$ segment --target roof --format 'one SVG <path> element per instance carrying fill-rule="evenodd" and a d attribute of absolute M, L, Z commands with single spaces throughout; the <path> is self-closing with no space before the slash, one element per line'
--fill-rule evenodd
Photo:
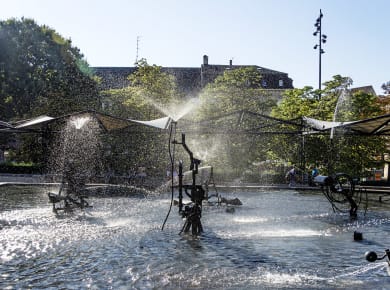
<path fill-rule="evenodd" d="M 373 87 L 374 86 L 369 85 L 367 86 L 365 86 L 353 88 L 350 89 L 351 93 L 356 93 L 360 91 L 365 93 L 375 95 L 376 97 L 376 93 Z"/>

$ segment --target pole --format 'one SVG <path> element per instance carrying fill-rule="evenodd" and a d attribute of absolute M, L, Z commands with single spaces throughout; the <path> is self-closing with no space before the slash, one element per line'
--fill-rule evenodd
<path fill-rule="evenodd" d="M 179 185 L 179 213 L 182 213 L 183 209 L 183 162 L 181 159 L 179 162 L 179 171 L 178 175 L 179 181 L 178 187 Z"/>
<path fill-rule="evenodd" d="M 319 93 L 321 99 L 321 64 L 322 46 L 322 40 L 321 42 L 322 34 L 322 13 L 320 8 L 319 26 L 319 88 L 320 92 Z"/>
<path fill-rule="evenodd" d="M 318 45 L 317 43 L 314 47 L 314 49 L 319 49 L 319 83 L 318 87 L 319 93 L 319 98 L 321 98 L 321 87 L 322 79 L 321 81 L 322 67 L 322 56 L 321 56 L 324 52 L 322 48 L 322 43 L 325 43 L 327 39 L 327 36 L 323 34 L 322 33 L 322 18 L 323 16 L 321 8 L 320 10 L 320 14 L 316 21 L 317 22 L 313 25 L 316 27 L 316 31 L 312 34 L 316 37 L 318 33 Z"/>

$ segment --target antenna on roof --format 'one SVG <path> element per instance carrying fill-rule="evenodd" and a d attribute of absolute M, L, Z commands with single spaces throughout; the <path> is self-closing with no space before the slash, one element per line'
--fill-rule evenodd
<path fill-rule="evenodd" d="M 136 54 L 135 65 L 138 61 L 138 57 L 139 49 L 140 36 L 137 36 L 137 41 L 136 50 Z"/>

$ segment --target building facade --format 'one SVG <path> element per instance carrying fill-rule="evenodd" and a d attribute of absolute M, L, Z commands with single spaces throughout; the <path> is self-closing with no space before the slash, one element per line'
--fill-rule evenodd
<path fill-rule="evenodd" d="M 188 95 L 196 95 L 208 84 L 214 81 L 219 76 L 223 74 L 227 70 L 249 67 L 255 67 L 259 72 L 261 76 L 261 82 L 260 87 L 271 91 L 275 94 L 280 95 L 282 91 L 293 88 L 293 82 L 291 78 L 289 78 L 287 73 L 277 71 L 254 65 L 233 65 L 231 59 L 228 65 L 219 65 L 209 64 L 208 55 L 203 55 L 203 63 L 198 67 L 162 67 L 162 71 L 173 75 L 176 79 L 179 90 Z M 137 67 L 93 67 L 95 74 L 101 78 L 101 88 L 102 90 L 123 88 L 129 86 L 131 82 L 126 78 L 135 71 Z"/>

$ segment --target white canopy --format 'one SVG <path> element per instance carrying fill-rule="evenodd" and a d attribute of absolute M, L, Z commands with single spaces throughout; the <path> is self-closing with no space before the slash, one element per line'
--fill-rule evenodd
<path fill-rule="evenodd" d="M 325 131 L 333 129 L 344 129 L 356 134 L 367 135 L 390 135 L 390 114 L 384 115 L 367 119 L 355 121 L 341 122 L 335 122 L 323 121 L 307 117 L 303 117 L 303 120 L 306 122 L 307 126 L 317 131 Z"/>
<path fill-rule="evenodd" d="M 144 121 L 128 119 L 129 121 L 138 123 L 153 127 L 154 127 L 162 129 L 167 129 L 169 126 L 172 120 L 170 117 L 165 117 L 161 118 L 148 121 Z"/>
<path fill-rule="evenodd" d="M 30 127 L 28 128 L 32 128 L 36 125 L 38 125 L 49 121 L 54 119 L 54 118 L 49 116 L 43 115 L 38 117 L 24 121 L 18 125 L 15 126 L 15 128 L 20 129 Z"/>
<path fill-rule="evenodd" d="M 322 131 L 322 130 L 326 130 L 347 124 L 352 123 L 350 122 L 339 122 L 323 121 L 307 117 L 303 117 L 303 119 L 311 128 Z"/>
<path fill-rule="evenodd" d="M 14 127 L 10 124 L 6 122 L 2 121 L 0 121 L 0 128 L 8 128 L 6 129 L 11 128 L 12 128 Z"/>
<path fill-rule="evenodd" d="M 84 111 L 80 112 L 55 118 L 48 116 L 41 116 L 18 123 L 15 127 L 17 129 L 39 129 L 43 125 L 56 120 L 61 120 L 66 119 L 72 117 L 83 117 L 90 116 L 96 118 L 104 129 L 108 131 L 125 128 L 131 125 L 131 123 L 137 123 L 161 129 L 166 129 L 170 126 L 171 118 L 169 117 L 165 117 L 157 119 L 145 121 L 128 119 L 124 119 L 93 111 Z"/>
<path fill-rule="evenodd" d="M 104 129 L 108 131 L 126 128 L 133 123 L 136 123 L 164 130 L 168 128 L 172 121 L 172 117 L 165 117 L 157 119 L 144 121 L 142 120 L 124 119 L 93 111 L 86 111 L 55 118 L 48 116 L 40 116 L 36 118 L 17 123 L 15 127 L 13 127 L 9 124 L 4 122 L 0 124 L 4 127 L 8 130 L 12 128 L 19 129 L 39 129 L 44 124 L 58 120 L 63 120 L 75 116 L 91 116 L 97 119 Z M 335 129 L 343 129 L 353 134 L 368 135 L 390 135 L 390 114 L 384 115 L 367 119 L 355 121 L 341 122 L 332 122 L 319 120 L 308 117 L 303 117 L 303 120 L 308 128 L 312 130 L 309 132 L 305 131 L 304 134 L 313 134 Z"/>

